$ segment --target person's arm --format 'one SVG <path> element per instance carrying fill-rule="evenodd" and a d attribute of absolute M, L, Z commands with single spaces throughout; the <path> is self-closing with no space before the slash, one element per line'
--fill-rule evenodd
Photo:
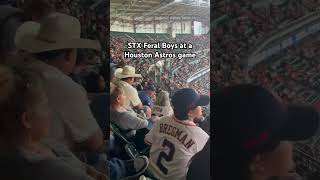
<path fill-rule="evenodd" d="M 139 97 L 138 93 L 136 89 L 132 87 L 130 87 L 128 91 L 129 95 L 128 93 L 127 99 L 128 97 L 130 102 L 131 103 L 133 108 L 138 109 L 142 109 L 143 107 L 143 105 Z"/>
<path fill-rule="evenodd" d="M 148 106 L 144 106 L 144 111 L 146 115 L 146 118 L 149 119 L 150 119 L 152 115 L 152 111 L 150 107 Z"/>
<path fill-rule="evenodd" d="M 155 142 L 156 138 L 157 127 L 157 123 L 155 123 L 153 127 L 145 136 L 144 140 L 145 144 L 150 145 L 151 145 Z"/>
<path fill-rule="evenodd" d="M 141 103 L 140 103 L 135 106 L 133 106 L 133 108 L 138 109 L 142 109 L 143 108 L 143 104 Z"/>
<path fill-rule="evenodd" d="M 150 142 L 145 138 L 144 141 L 144 143 L 151 146 L 153 144 Z"/>
<path fill-rule="evenodd" d="M 91 136 L 86 140 L 84 142 L 80 143 L 80 146 L 82 146 L 90 151 L 101 151 L 103 148 L 103 142 L 104 144 L 103 138 L 103 134 L 101 130 L 100 129 L 98 130 Z"/>
<path fill-rule="evenodd" d="M 127 123 L 130 123 L 130 129 L 136 130 L 140 129 L 145 128 L 148 126 L 148 121 L 145 119 L 140 118 L 136 116 L 136 115 L 132 113 L 128 113 L 126 119 L 130 119 L 130 122 Z"/>

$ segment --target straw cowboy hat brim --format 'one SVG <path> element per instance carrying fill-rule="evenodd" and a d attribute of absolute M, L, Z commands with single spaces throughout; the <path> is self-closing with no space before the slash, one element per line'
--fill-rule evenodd
<path fill-rule="evenodd" d="M 45 38 L 40 38 L 41 24 L 33 21 L 29 21 L 21 25 L 16 32 L 15 41 L 17 48 L 24 50 L 31 53 L 38 53 L 48 51 L 63 49 L 73 49 L 77 48 L 92 49 L 100 50 L 101 48 L 99 41 L 80 38 L 80 32 L 78 37 L 73 36 L 73 37 L 68 36 L 67 34 L 62 31 L 61 35 L 56 35 L 55 32 L 48 32 L 48 30 L 45 32 L 48 34 L 54 34 L 55 37 L 60 37 L 53 40 L 49 40 Z M 47 35 L 41 35 L 45 37 Z M 79 29 L 75 31 L 80 31 Z"/>
<path fill-rule="evenodd" d="M 132 74 L 134 73 L 130 74 L 123 74 L 123 69 L 121 68 L 117 68 L 114 73 L 116 78 L 120 79 L 132 77 L 139 78 L 143 77 L 140 75 L 142 74 L 134 74 L 136 73 Z"/>

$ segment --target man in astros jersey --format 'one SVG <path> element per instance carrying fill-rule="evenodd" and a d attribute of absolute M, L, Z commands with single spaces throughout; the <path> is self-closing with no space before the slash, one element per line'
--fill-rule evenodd
<path fill-rule="evenodd" d="M 208 96 L 200 95 L 196 93 L 193 89 L 185 88 L 177 91 L 173 96 L 171 100 L 174 112 L 174 115 L 161 117 L 154 125 L 145 138 L 145 143 L 151 145 L 149 160 L 150 162 L 150 169 L 155 176 L 160 180 L 164 179 L 173 180 L 185 180 L 188 169 L 188 165 L 190 160 L 195 154 L 203 149 L 209 137 L 207 133 L 195 124 L 194 120 L 202 116 L 202 106 L 208 105 L 210 100 Z"/>

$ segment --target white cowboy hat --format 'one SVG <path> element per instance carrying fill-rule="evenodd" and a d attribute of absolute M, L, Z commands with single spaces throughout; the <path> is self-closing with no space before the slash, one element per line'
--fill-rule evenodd
<path fill-rule="evenodd" d="M 101 48 L 100 43 L 95 40 L 84 39 L 80 38 L 81 30 L 81 26 L 79 20 L 74 17 L 65 14 L 59 13 L 54 13 L 45 18 L 39 23 L 31 21 L 26 22 L 19 27 L 16 32 L 15 39 L 15 43 L 18 48 L 26 51 L 30 53 L 37 53 L 54 50 L 65 49 L 84 48 L 100 50 Z"/>
<path fill-rule="evenodd" d="M 139 74 L 136 74 L 135 72 L 135 68 L 131 66 L 127 65 L 122 68 L 117 68 L 115 71 L 115 77 L 119 79 L 131 77 L 143 77 Z"/>

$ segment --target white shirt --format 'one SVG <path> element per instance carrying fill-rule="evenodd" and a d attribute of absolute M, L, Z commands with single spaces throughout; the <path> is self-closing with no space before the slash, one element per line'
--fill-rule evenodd
<path fill-rule="evenodd" d="M 120 80 L 118 84 L 122 89 L 123 90 L 125 95 L 126 95 L 126 100 L 124 104 L 124 107 L 129 110 L 134 109 L 132 108 L 142 103 L 138 95 L 138 93 L 136 89 L 133 86 L 126 82 Z"/>
<path fill-rule="evenodd" d="M 152 113 L 155 114 L 155 115 L 160 117 L 161 116 L 170 116 L 174 114 L 173 111 L 172 107 L 170 106 L 162 106 L 154 105 L 152 108 Z"/>
<path fill-rule="evenodd" d="M 34 68 L 39 69 L 40 72 L 42 72 L 44 79 L 43 85 L 48 98 L 48 101 L 51 112 L 51 122 L 49 131 L 49 135 L 46 139 L 46 143 L 54 142 L 58 142 L 70 148 L 72 148 L 74 144 L 84 142 L 97 131 L 99 127 L 93 115 L 90 110 L 89 103 L 86 92 L 83 87 L 82 87 L 76 83 L 69 77 L 59 70 L 53 66 L 47 64 L 38 60 L 33 60 L 29 65 Z"/>
<path fill-rule="evenodd" d="M 189 162 L 192 157 L 197 153 L 202 150 L 206 143 L 209 137 L 207 133 L 200 128 L 196 126 L 194 122 L 186 120 L 184 121 L 175 120 L 174 116 L 163 116 L 156 122 L 150 132 L 146 135 L 145 139 L 148 143 L 152 144 L 150 152 L 150 168 L 154 175 L 160 180 L 164 179 L 169 180 L 185 180 L 187 174 Z"/>

